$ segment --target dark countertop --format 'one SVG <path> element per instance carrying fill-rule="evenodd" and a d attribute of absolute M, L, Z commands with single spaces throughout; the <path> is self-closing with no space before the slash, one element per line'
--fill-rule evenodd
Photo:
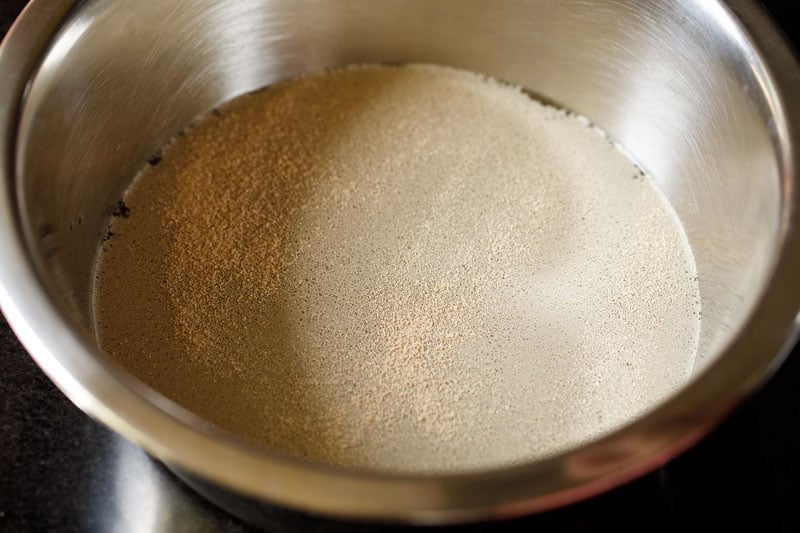
<path fill-rule="evenodd" d="M 1 317 L 0 322 L 0 531 L 212 531 L 243 532 L 251 528 L 205 501 L 139 448 L 82 413 L 65 398 L 32 361 Z M 649 530 L 755 525 L 764 531 L 800 531 L 800 434 L 797 430 L 799 400 L 795 391 L 800 390 L 800 347 L 796 349 L 770 382 L 704 441 L 654 473 L 588 501 L 543 514 L 498 524 L 452 528 L 459 531 L 511 530 L 583 531 L 600 529 Z M 290 513 L 277 511 L 276 531 L 328 531 L 352 528 L 339 524 L 316 521 Z M 798 30 L 790 27 L 792 3 L 775 0 L 765 3 L 798 44 Z M 25 1 L 0 0 L 0 35 L 4 34 Z"/>

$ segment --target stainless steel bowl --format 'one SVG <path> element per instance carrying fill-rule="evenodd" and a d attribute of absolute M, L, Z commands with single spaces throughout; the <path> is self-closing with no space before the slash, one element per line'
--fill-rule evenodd
<path fill-rule="evenodd" d="M 800 212 L 800 74 L 796 60 L 758 7 L 743 0 L 586 1 L 370 0 L 243 0 L 236 2 L 160 0 L 33 0 L 10 32 L 0 51 L 0 254 L 0 302 L 9 322 L 40 366 L 75 404 L 162 459 L 228 507 L 258 517 L 251 503 L 265 501 L 308 511 L 344 517 L 438 523 L 514 515 L 554 507 L 596 494 L 653 469 L 693 444 L 773 371 L 796 337 L 800 304 Z M 410 61 L 446 64 L 477 71 L 521 85 L 545 99 L 586 115 L 616 139 L 654 178 L 683 221 L 697 260 L 704 313 L 700 349 L 693 380 L 670 399 L 614 434 L 548 460 L 486 472 L 441 476 L 397 476 L 363 473 L 287 459 L 248 446 L 193 417 L 112 364 L 97 350 L 91 329 L 91 283 L 94 256 L 113 207 L 136 172 L 155 151 L 199 114 L 234 96 L 305 71 L 349 63 Z"/>

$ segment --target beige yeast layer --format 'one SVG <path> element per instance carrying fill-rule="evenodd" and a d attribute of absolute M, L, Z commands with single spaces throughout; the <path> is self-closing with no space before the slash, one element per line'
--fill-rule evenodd
<path fill-rule="evenodd" d="M 580 119 L 532 100 L 519 90 L 468 72 L 415 64 L 404 67 L 361 66 L 300 78 L 237 99 L 199 122 L 164 150 L 161 163 L 145 169 L 124 196 L 131 216 L 116 219 L 98 257 L 95 297 L 96 330 L 103 350 L 161 393 L 215 424 L 246 439 L 288 455 L 360 468 L 402 472 L 465 471 L 541 458 L 615 429 L 666 397 L 688 379 L 695 355 L 700 320 L 694 260 L 676 216 L 648 179 L 601 134 Z"/>

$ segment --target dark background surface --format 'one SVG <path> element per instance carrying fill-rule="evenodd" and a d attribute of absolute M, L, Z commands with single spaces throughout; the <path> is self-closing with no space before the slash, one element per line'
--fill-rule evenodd
<path fill-rule="evenodd" d="M 250 527 L 204 501 L 138 448 L 80 412 L 55 387 L 35 365 L 0 316 L 0 531 L 76 530 L 81 531 L 251 531 Z M 771 381 L 705 440 L 658 471 L 608 493 L 562 509 L 509 522 L 453 528 L 459 531 L 525 531 L 664 530 L 756 526 L 762 531 L 800 531 L 800 441 L 797 392 L 800 385 L 800 349 L 796 349 Z M 275 510 L 275 531 L 328 531 L 352 528 Z M 764 3 L 794 42 L 800 49 L 800 31 L 791 14 L 793 1 L 772 0 Z M 0 0 L 0 35 L 4 34 L 25 3 L 21 0 Z"/>

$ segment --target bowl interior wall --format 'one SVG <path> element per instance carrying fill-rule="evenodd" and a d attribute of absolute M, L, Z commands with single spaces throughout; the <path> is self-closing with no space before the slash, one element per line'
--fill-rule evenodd
<path fill-rule="evenodd" d="M 21 116 L 16 156 L 16 189 L 26 235 L 36 256 L 41 275 L 50 283 L 56 297 L 91 339 L 91 289 L 95 254 L 114 206 L 135 174 L 159 148 L 200 114 L 235 96 L 300 73 L 356 62 L 428 62 L 466 68 L 520 85 L 545 100 L 587 116 L 616 140 L 655 180 L 683 222 L 698 265 L 703 313 L 698 370 L 711 361 L 750 311 L 771 271 L 780 217 L 780 178 L 773 131 L 772 96 L 760 65 L 726 10 L 714 2 L 562 1 L 557 2 L 384 0 L 378 8 L 369 0 L 302 1 L 254 0 L 226 3 L 143 0 L 127 2 L 84 1 L 60 29 L 30 86 Z"/>

